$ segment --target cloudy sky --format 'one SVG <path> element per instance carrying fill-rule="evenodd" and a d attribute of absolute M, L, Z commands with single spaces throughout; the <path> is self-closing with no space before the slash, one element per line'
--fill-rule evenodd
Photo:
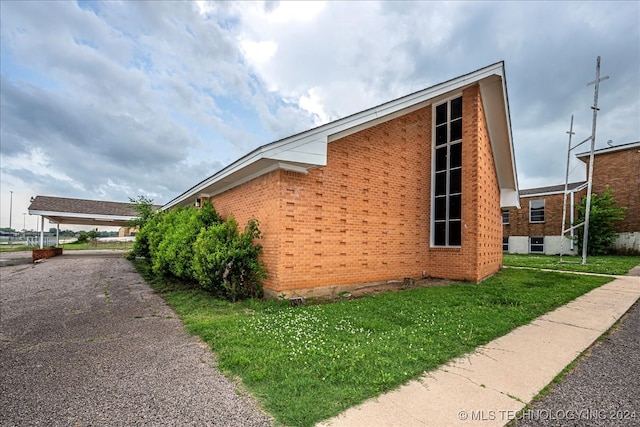
<path fill-rule="evenodd" d="M 1 79 L 0 132 L 1 226 L 8 226 L 10 194 L 13 190 L 13 227 L 21 230 L 31 195 L 46 195 L 124 201 L 142 194 L 162 204 L 258 146 L 396 98 L 500 61 L 505 61 L 518 175 L 521 189 L 563 183 L 570 115 L 575 114 L 576 142 L 590 136 L 593 93 L 596 57 L 602 56 L 602 74 L 611 78 L 600 85 L 597 147 L 640 140 L 640 2 L 308 2 L 171 2 L 1 1 L 0 6 L 0 57 Z M 577 165 L 571 176 L 580 180 L 585 172 Z M 36 218 L 27 216 L 27 229 L 35 228 Z"/>

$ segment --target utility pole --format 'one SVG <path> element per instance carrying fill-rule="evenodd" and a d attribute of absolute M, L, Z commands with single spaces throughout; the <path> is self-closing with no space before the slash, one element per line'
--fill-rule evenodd
<path fill-rule="evenodd" d="M 592 188 L 593 172 L 594 154 L 596 135 L 596 126 L 598 107 L 599 82 L 610 78 L 607 76 L 600 78 L 600 55 L 597 59 L 595 80 L 589 83 L 588 86 L 594 84 L 595 84 L 594 95 L 594 105 L 591 107 L 593 111 L 591 143 L 591 148 L 589 160 L 588 188 L 587 193 L 586 207 L 583 239 L 582 258 L 582 265 L 586 264 L 588 240 L 589 220 L 591 205 Z"/>
<path fill-rule="evenodd" d="M 12 243 L 13 232 L 12 229 L 12 199 L 13 191 L 10 191 L 10 207 L 9 226 L 10 233 L 9 241 L 10 246 Z"/>

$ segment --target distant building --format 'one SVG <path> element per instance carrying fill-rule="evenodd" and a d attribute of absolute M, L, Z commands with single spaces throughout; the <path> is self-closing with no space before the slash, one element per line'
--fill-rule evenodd
<path fill-rule="evenodd" d="M 562 247 L 564 254 L 577 254 L 577 248 L 570 239 L 562 237 L 562 211 L 564 196 L 564 184 L 554 186 L 520 190 L 520 209 L 503 209 L 503 251 L 510 253 L 526 253 L 559 254 Z M 640 252 L 640 141 L 606 148 L 594 151 L 593 193 L 602 194 L 609 185 L 619 206 L 627 207 L 625 220 L 615 224 L 619 235 L 614 248 L 622 252 Z M 568 184 L 569 194 L 567 204 L 567 224 L 571 223 L 571 215 L 577 219 L 577 207 L 586 193 L 586 181 Z M 575 155 L 579 159 L 589 165 L 589 151 Z"/>

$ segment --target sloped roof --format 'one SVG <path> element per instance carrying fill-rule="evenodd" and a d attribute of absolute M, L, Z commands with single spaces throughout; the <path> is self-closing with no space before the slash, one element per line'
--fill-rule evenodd
<path fill-rule="evenodd" d="M 600 149 L 594 150 L 594 155 L 605 154 L 618 151 L 626 150 L 632 148 L 636 148 L 636 147 L 640 148 L 640 141 L 629 143 L 618 145 L 612 146 Z M 580 153 L 576 154 L 576 157 L 584 161 L 590 155 L 590 151 Z"/>
<path fill-rule="evenodd" d="M 331 142 L 419 109 L 445 98 L 449 94 L 460 91 L 469 86 L 479 83 L 501 194 L 501 203 L 502 207 L 519 206 L 518 185 L 512 138 L 504 62 L 499 62 L 475 71 L 414 93 L 292 136 L 265 145 L 258 148 L 187 190 L 164 205 L 163 209 L 193 204 L 200 195 L 214 196 L 272 171 L 280 169 L 306 173 L 315 168 L 325 166 L 327 161 L 327 145 Z"/>
<path fill-rule="evenodd" d="M 129 221 L 137 217 L 138 215 L 134 208 L 134 204 L 129 203 L 80 199 L 46 196 L 38 195 L 32 201 L 28 209 L 30 215 L 41 215 L 56 223 L 65 224 L 90 225 L 113 226 L 126 226 Z"/>
<path fill-rule="evenodd" d="M 561 194 L 564 192 L 565 186 L 564 184 L 551 186 L 541 187 L 526 189 L 520 189 L 520 197 L 530 197 L 535 196 L 557 194 Z M 581 181 L 579 182 L 570 183 L 566 186 L 569 191 L 573 191 L 587 184 L 587 181 Z"/>

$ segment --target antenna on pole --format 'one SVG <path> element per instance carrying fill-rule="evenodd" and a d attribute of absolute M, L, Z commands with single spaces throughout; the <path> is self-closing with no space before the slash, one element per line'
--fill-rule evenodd
<path fill-rule="evenodd" d="M 596 129 L 598 106 L 599 83 L 609 78 L 610 76 L 600 77 L 600 55 L 597 59 L 595 80 L 589 83 L 588 86 L 594 84 L 594 105 L 591 107 L 593 111 L 591 142 L 591 149 L 589 159 L 589 167 L 588 180 L 587 195 L 585 216 L 582 253 L 582 265 L 586 264 L 588 239 L 589 223 L 589 218 L 591 206 L 593 171 L 594 154 L 596 135 Z"/>

